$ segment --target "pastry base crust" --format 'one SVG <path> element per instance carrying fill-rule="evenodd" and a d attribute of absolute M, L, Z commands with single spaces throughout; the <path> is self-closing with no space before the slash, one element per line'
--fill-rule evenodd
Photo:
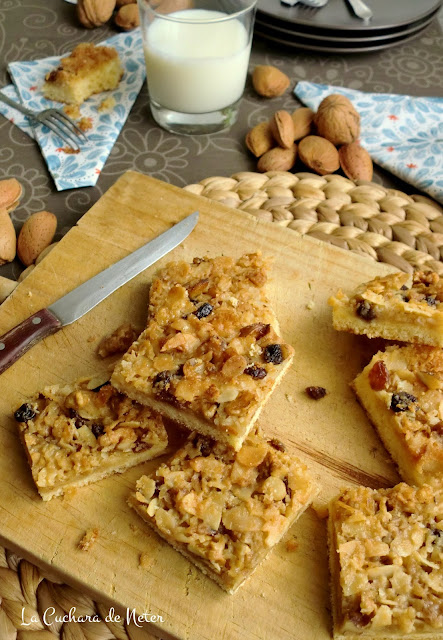
<path fill-rule="evenodd" d="M 282 451 L 283 445 L 274 441 L 267 441 L 256 433 L 251 434 L 237 454 L 231 448 L 194 433 L 189 438 L 185 446 L 151 476 L 143 476 L 137 483 L 136 491 L 129 498 L 129 504 L 158 534 L 228 593 L 233 593 L 253 572 L 311 502 L 319 490 L 308 474 L 305 465 Z"/>
<path fill-rule="evenodd" d="M 438 485 L 443 482 L 443 441 L 442 437 L 443 413 L 443 350 L 430 347 L 409 345 L 404 347 L 388 347 L 386 351 L 377 353 L 371 361 L 352 383 L 353 389 L 384 444 L 398 467 L 401 477 L 411 485 L 421 485 L 425 483 Z M 386 379 L 383 388 L 373 389 L 377 385 L 376 370 L 381 370 Z M 407 400 L 402 404 L 402 397 Z"/>

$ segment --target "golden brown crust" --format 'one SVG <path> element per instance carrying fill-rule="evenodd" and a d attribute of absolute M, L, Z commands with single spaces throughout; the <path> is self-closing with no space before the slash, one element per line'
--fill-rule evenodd
<path fill-rule="evenodd" d="M 333 309 L 333 324 L 335 329 L 375 337 L 436 346 L 443 346 L 443 279 L 436 273 L 418 271 L 411 275 L 400 272 L 378 277 L 367 283 L 361 284 L 349 297 L 339 289 L 337 294 L 328 300 Z"/>
<path fill-rule="evenodd" d="M 158 533 L 227 591 L 232 592 L 248 577 L 267 553 L 281 538 L 288 528 L 309 504 L 317 492 L 304 464 L 281 450 L 281 442 L 265 440 L 259 433 L 251 433 L 237 454 L 231 448 L 194 432 L 168 463 L 162 464 L 152 476 L 142 476 L 137 483 L 136 492 L 130 497 L 130 504 Z"/>
<path fill-rule="evenodd" d="M 108 383 L 95 390 L 91 388 L 91 379 L 85 378 L 72 385 L 47 387 L 37 396 L 21 406 L 15 413 L 22 441 L 26 451 L 34 480 L 41 495 L 45 500 L 60 494 L 70 487 L 80 486 L 161 454 L 167 446 L 167 436 L 161 417 L 126 397 Z"/>
<path fill-rule="evenodd" d="M 418 489 L 402 483 L 391 489 L 373 490 L 365 487 L 349 488 L 331 502 L 329 509 L 329 539 L 333 594 L 334 638 L 362 637 L 375 639 L 391 637 L 412 638 L 438 638 L 443 634 L 443 493 L 425 485 Z"/>
<path fill-rule="evenodd" d="M 46 98 L 70 104 L 80 104 L 92 94 L 116 88 L 123 74 L 123 69 L 116 50 L 112 47 L 102 46 L 96 46 L 91 43 L 79 43 L 69 56 L 61 59 L 59 67 L 46 75 L 43 87 L 43 92 Z"/>
<path fill-rule="evenodd" d="M 438 483 L 443 481 L 443 350 L 426 346 L 411 345 L 403 347 L 388 347 L 386 351 L 377 353 L 363 371 L 352 383 L 359 399 L 378 431 L 381 438 L 398 466 L 403 479 L 413 484 Z"/>
<path fill-rule="evenodd" d="M 162 270 L 151 286 L 148 326 L 116 367 L 112 379 L 113 385 L 138 401 L 160 409 L 189 428 L 225 441 L 239 449 L 260 410 L 292 360 L 293 348 L 279 337 L 277 322 L 264 292 L 267 277 L 268 263 L 258 254 L 243 255 L 238 261 L 228 257 L 197 259 L 191 264 L 184 262 L 171 263 Z"/>

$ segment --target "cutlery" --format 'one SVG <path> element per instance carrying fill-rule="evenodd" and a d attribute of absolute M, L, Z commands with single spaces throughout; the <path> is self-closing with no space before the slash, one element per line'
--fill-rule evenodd
<path fill-rule="evenodd" d="M 294 6 L 299 3 L 300 3 L 308 7 L 319 8 L 320 8 L 326 5 L 329 0 L 281 0 L 281 4 L 288 6 Z"/>
<path fill-rule="evenodd" d="M 0 338 L 0 375 L 37 342 L 80 318 L 112 293 L 158 260 L 181 243 L 191 232 L 197 224 L 199 212 L 194 212 L 165 232 L 85 282 L 46 308 L 40 310 L 23 321 Z"/>
<path fill-rule="evenodd" d="M 71 118 L 68 117 L 62 110 L 53 108 L 46 109 L 42 111 L 34 111 L 14 101 L 4 94 L 0 92 L 0 100 L 22 113 L 35 122 L 42 124 L 46 126 L 75 151 L 80 151 L 80 145 L 87 143 L 87 138 L 84 133 Z"/>
<path fill-rule="evenodd" d="M 371 9 L 361 0 L 348 0 L 349 4 L 350 4 L 353 11 L 358 18 L 365 20 L 369 20 L 373 17 L 373 13 Z"/>

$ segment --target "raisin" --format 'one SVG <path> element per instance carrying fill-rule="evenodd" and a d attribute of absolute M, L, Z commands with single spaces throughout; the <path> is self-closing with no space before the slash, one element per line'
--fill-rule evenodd
<path fill-rule="evenodd" d="M 285 476 L 283 479 L 286 489 L 286 492 L 290 499 L 292 496 L 292 490 L 289 486 L 289 481 L 288 476 Z"/>
<path fill-rule="evenodd" d="M 74 419 L 74 423 L 76 428 L 78 429 L 87 424 L 85 420 L 79 415 L 77 411 L 71 408 L 69 410 L 69 416 Z"/>
<path fill-rule="evenodd" d="M 245 368 L 244 373 L 251 376 L 252 378 L 257 379 L 262 379 L 266 377 L 267 375 L 267 371 L 263 368 L 254 364 Z"/>
<path fill-rule="evenodd" d="M 91 430 L 93 434 L 95 437 L 96 438 L 100 437 L 104 432 L 104 425 L 95 423 L 91 425 Z"/>
<path fill-rule="evenodd" d="M 32 419 L 36 416 L 36 412 L 32 409 L 31 405 L 25 403 L 20 406 L 14 413 L 14 417 L 17 422 L 26 422 Z"/>
<path fill-rule="evenodd" d="M 213 445 L 211 438 L 204 436 L 199 435 L 194 439 L 193 444 L 200 452 L 201 456 L 207 457 L 211 454 Z"/>
<path fill-rule="evenodd" d="M 265 347 L 263 354 L 264 360 L 269 363 L 276 364 L 281 364 L 284 360 L 282 350 L 280 344 L 270 344 Z"/>
<path fill-rule="evenodd" d="M 153 386 L 155 390 L 159 392 L 168 390 L 170 386 L 172 376 L 172 372 L 168 370 L 165 370 L 158 373 L 153 380 Z"/>
<path fill-rule="evenodd" d="M 194 313 L 199 320 L 208 316 L 212 313 L 213 309 L 212 305 L 208 303 L 203 303 Z"/>
<path fill-rule="evenodd" d="M 390 377 L 389 372 L 384 361 L 379 359 L 374 365 L 370 371 L 368 377 L 371 388 L 375 391 L 379 391 L 386 388 L 388 386 Z"/>
<path fill-rule="evenodd" d="M 319 386 L 308 386 L 305 390 L 308 396 L 315 400 L 318 400 L 322 398 L 327 394 L 327 390 L 323 387 Z"/>
<path fill-rule="evenodd" d="M 372 305 L 366 300 L 362 300 L 357 304 L 356 311 L 357 315 L 366 321 L 370 321 L 377 317 L 374 309 Z"/>
<path fill-rule="evenodd" d="M 408 290 L 408 289 L 407 285 L 403 284 L 405 285 L 402 285 L 400 289 L 404 291 Z"/>
<path fill-rule="evenodd" d="M 286 451 L 286 447 L 283 442 L 275 438 L 272 438 L 269 442 L 270 445 L 275 449 L 279 451 L 284 452 Z"/>
<path fill-rule="evenodd" d="M 349 620 L 356 626 L 362 628 L 366 626 L 370 623 L 373 616 L 369 614 L 363 614 L 359 611 L 353 611 L 355 612 L 350 612 L 349 616 Z"/>
<path fill-rule="evenodd" d="M 270 324 L 258 323 L 253 324 L 242 327 L 239 333 L 240 337 L 242 337 L 250 335 L 254 335 L 256 340 L 260 339 L 269 333 L 271 326 Z"/>
<path fill-rule="evenodd" d="M 430 295 L 426 295 L 424 299 L 429 306 L 433 307 L 437 306 L 437 301 L 435 297 L 435 296 Z"/>
<path fill-rule="evenodd" d="M 404 392 L 400 392 L 398 393 L 394 393 L 392 396 L 390 407 L 394 412 L 400 412 L 407 411 L 412 403 L 416 402 L 417 398 L 411 394 Z"/>

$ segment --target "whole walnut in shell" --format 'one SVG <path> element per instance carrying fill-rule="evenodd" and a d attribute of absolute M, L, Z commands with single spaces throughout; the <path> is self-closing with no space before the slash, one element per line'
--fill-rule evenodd
<path fill-rule="evenodd" d="M 353 106 L 349 99 L 342 95 L 338 94 L 331 94 L 322 101 L 319 106 L 314 120 L 318 135 L 325 138 L 337 146 L 344 144 L 348 144 L 354 141 L 359 137 L 360 131 L 360 116 Z"/>
<path fill-rule="evenodd" d="M 116 0 L 78 0 L 77 7 L 77 16 L 82 25 L 88 28 L 98 27 L 106 23 L 111 17 L 116 5 Z"/>

